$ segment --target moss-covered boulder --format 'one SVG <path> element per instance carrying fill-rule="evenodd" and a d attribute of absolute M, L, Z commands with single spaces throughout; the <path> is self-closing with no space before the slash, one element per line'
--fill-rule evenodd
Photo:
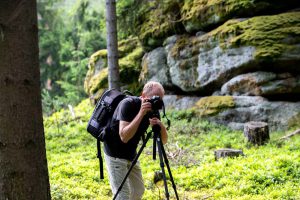
<path fill-rule="evenodd" d="M 200 30 L 210 30 L 232 18 L 251 17 L 258 15 L 267 14 L 273 14 L 294 8 L 298 5 L 299 7 L 299 2 L 296 0 L 287 0 L 285 1 L 275 0 L 227 0 L 185 0 L 183 5 L 181 9 L 181 18 L 186 30 L 189 32 L 196 32 Z"/>
<path fill-rule="evenodd" d="M 137 34 L 144 48 L 148 51 L 157 47 L 162 46 L 163 41 L 169 36 L 175 34 L 184 32 L 184 27 L 183 29 L 182 24 L 180 21 L 180 9 L 183 1 L 177 0 L 166 0 L 164 1 L 143 1 L 143 5 L 137 10 L 137 18 L 140 20 L 137 20 L 135 26 L 136 26 Z"/>
<path fill-rule="evenodd" d="M 119 50 L 119 60 L 120 74 L 121 84 L 124 88 L 122 89 L 128 89 L 134 92 L 140 91 L 140 87 L 138 83 L 138 77 L 140 73 L 141 69 L 141 62 L 144 52 L 138 39 L 136 38 L 130 38 L 119 42 L 118 46 Z M 84 87 L 87 94 L 96 98 L 103 92 L 103 89 L 108 87 L 108 79 L 107 56 L 107 50 L 103 49 L 93 54 L 90 58 L 88 67 L 89 69 L 85 79 Z"/>
<path fill-rule="evenodd" d="M 90 57 L 88 68 L 89 68 L 85 79 L 84 86 L 85 92 L 90 95 L 97 93 L 100 88 L 104 88 L 107 87 L 107 80 L 108 75 L 107 62 L 107 50 L 100 50 L 96 52 Z"/>
<path fill-rule="evenodd" d="M 175 41 L 166 43 L 167 59 L 173 84 L 181 88 L 183 91 L 192 92 L 198 91 L 205 94 L 210 94 L 214 91 L 219 90 L 221 86 L 232 78 L 240 74 L 258 70 L 267 71 L 300 73 L 300 45 L 300 12 L 291 12 L 277 15 L 255 17 L 248 19 L 240 19 L 230 20 L 216 29 L 206 34 L 198 36 L 192 36 L 186 35 L 176 36 Z"/>
<path fill-rule="evenodd" d="M 235 107 L 235 104 L 232 96 L 211 96 L 202 98 L 197 102 L 196 101 L 194 108 L 199 115 L 203 117 L 204 116 L 214 115 L 217 114 L 223 110 Z"/>
<path fill-rule="evenodd" d="M 202 42 L 197 71 L 199 75 L 197 82 L 198 85 L 206 88 L 219 87 L 229 79 L 241 73 L 257 70 L 293 72 L 300 72 L 299 68 L 300 60 L 300 46 L 298 45 L 300 41 L 300 12 L 292 12 L 278 15 L 253 17 L 247 20 L 231 20 L 219 27 L 215 30 L 199 38 Z"/>

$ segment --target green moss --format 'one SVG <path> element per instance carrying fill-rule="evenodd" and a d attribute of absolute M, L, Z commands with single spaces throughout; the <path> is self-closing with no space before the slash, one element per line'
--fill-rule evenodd
<path fill-rule="evenodd" d="M 106 67 L 107 65 L 107 51 L 108 50 L 104 49 L 96 52 L 90 57 L 88 67 L 89 68 L 86 76 L 85 79 L 84 85 L 84 89 L 87 94 L 91 94 L 91 88 L 94 83 L 91 82 L 92 79 L 95 74 L 96 69 L 95 68 L 97 62 L 101 59 L 103 60 L 102 68 Z"/>
<path fill-rule="evenodd" d="M 129 39 L 120 41 L 118 45 L 119 51 L 119 63 L 120 77 L 122 86 L 126 85 L 124 86 L 131 88 L 135 91 L 139 90 L 139 87 L 137 87 L 137 81 L 139 74 L 141 70 L 141 63 L 142 57 L 144 53 L 143 49 L 139 41 L 136 37 L 130 37 Z M 89 66 L 89 70 L 86 76 L 85 83 L 84 87 L 86 92 L 90 95 L 96 98 L 102 93 L 101 91 L 108 86 L 108 79 L 107 58 L 107 49 L 101 50 L 93 54 L 90 59 Z M 100 58 L 103 62 L 98 72 L 97 73 L 95 67 Z"/>
<path fill-rule="evenodd" d="M 174 34 L 180 31 L 179 27 L 180 25 L 179 16 L 180 18 L 179 12 L 181 1 L 175 1 L 167 0 L 169 1 L 158 2 L 160 1 L 152 2 L 153 5 L 151 7 L 148 2 L 143 9 L 142 7 L 139 17 L 142 18 L 137 26 L 139 38 L 146 49 L 157 47 L 162 45 L 164 39 L 169 36 Z"/>
<path fill-rule="evenodd" d="M 99 73 L 92 77 L 90 81 L 89 82 L 89 87 L 88 92 L 89 94 L 93 94 L 97 92 L 100 88 L 104 88 L 107 87 L 108 75 L 108 68 L 103 68 Z"/>
<path fill-rule="evenodd" d="M 188 56 L 186 55 L 184 55 L 190 58 L 194 56 L 197 56 L 199 52 L 199 41 L 196 37 L 192 37 L 188 35 L 181 35 L 176 41 L 176 42 L 173 47 L 172 46 L 171 53 L 172 57 L 177 58 L 181 57 L 180 56 L 180 51 L 186 48 L 189 48 L 189 52 L 190 52 Z"/>
<path fill-rule="evenodd" d="M 137 48 L 141 47 L 141 45 L 137 37 L 129 37 L 128 39 L 120 41 L 118 44 L 119 57 L 123 57 L 125 56 L 132 51 Z"/>
<path fill-rule="evenodd" d="M 136 69 L 140 68 L 140 63 L 141 59 L 144 54 L 142 47 L 138 47 L 135 49 L 133 49 L 133 51 L 129 53 L 125 56 L 119 60 L 120 66 L 121 68 L 126 67 L 132 67 Z"/>
<path fill-rule="evenodd" d="M 90 68 L 94 70 L 95 65 L 97 61 L 101 58 L 106 59 L 107 57 L 107 50 L 105 49 L 101 49 L 103 50 L 100 50 L 94 53 L 90 58 L 89 64 Z"/>
<path fill-rule="evenodd" d="M 207 30 L 228 20 L 233 18 L 242 17 L 248 17 L 257 15 L 261 13 L 271 13 L 280 10 L 284 10 L 287 8 L 293 8 L 293 4 L 296 3 L 292 0 L 288 0 L 284 2 L 276 2 L 268 0 L 255 1 L 251 0 L 194 0 L 185 0 L 183 5 L 181 9 L 181 13 L 182 21 L 185 25 L 188 32 L 198 31 L 199 30 Z"/>
<path fill-rule="evenodd" d="M 257 48 L 255 56 L 256 59 L 271 59 L 276 58 L 281 55 L 285 51 L 291 49 L 296 44 L 300 43 L 300 12 L 291 12 L 282 14 L 270 16 L 264 16 L 254 17 L 244 21 L 234 20 L 230 20 L 223 25 L 214 30 L 203 37 L 200 40 L 205 43 L 208 38 L 212 38 L 216 41 L 219 41 L 220 47 L 227 48 L 243 46 L 253 46 Z"/>
<path fill-rule="evenodd" d="M 232 96 L 209 96 L 211 97 L 206 97 L 202 98 L 197 102 L 196 103 L 193 109 L 199 114 L 201 115 L 199 116 L 213 115 L 218 113 L 224 109 L 228 108 L 232 108 L 236 106 L 235 105 L 234 100 Z"/>

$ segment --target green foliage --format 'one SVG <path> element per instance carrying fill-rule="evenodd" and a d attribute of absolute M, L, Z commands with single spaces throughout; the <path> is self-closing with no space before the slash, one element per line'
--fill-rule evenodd
<path fill-rule="evenodd" d="M 172 120 L 172 125 L 169 131 L 169 139 L 165 147 L 180 199 L 262 199 L 298 199 L 300 195 L 299 189 L 300 167 L 300 138 L 296 136 L 286 141 L 278 141 L 280 137 L 287 133 L 281 132 L 272 132 L 270 142 L 264 146 L 254 146 L 246 144 L 242 131 L 233 131 L 196 118 L 192 110 L 182 111 L 168 110 L 168 117 Z M 96 142 L 86 131 L 86 124 L 93 108 L 89 100 L 85 100 L 74 109 L 75 116 L 68 110 L 62 110 L 45 119 L 46 144 L 50 178 L 52 199 L 56 200 L 65 199 L 96 199 L 103 200 L 112 198 L 106 171 L 104 181 L 99 180 L 99 165 L 96 156 Z M 159 161 L 152 161 L 152 142 L 150 141 L 140 158 L 146 189 L 143 199 L 164 199 L 164 188 L 162 183 L 153 184 L 154 172 L 160 170 Z M 235 158 L 227 158 L 216 161 L 214 157 L 214 150 L 226 147 L 237 149 L 242 149 L 245 155 Z M 171 199 L 175 198 L 170 182 L 168 180 Z"/>

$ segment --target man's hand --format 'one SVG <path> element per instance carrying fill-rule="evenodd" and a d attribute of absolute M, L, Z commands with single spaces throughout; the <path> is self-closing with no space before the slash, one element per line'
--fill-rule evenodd
<path fill-rule="evenodd" d="M 149 98 L 143 98 L 142 96 L 142 99 L 140 111 L 139 111 L 142 116 L 145 116 L 150 110 L 151 112 L 152 107 L 151 103 L 147 101 Z"/>
<path fill-rule="evenodd" d="M 153 118 L 149 118 L 150 125 L 152 126 L 157 124 L 161 127 L 162 127 L 162 123 L 158 118 L 154 117 Z"/>
<path fill-rule="evenodd" d="M 154 117 L 153 118 L 149 118 L 150 125 L 152 126 L 157 124 L 158 125 L 161 127 L 161 137 L 163 144 L 166 144 L 167 142 L 168 136 L 167 131 L 164 125 L 163 124 L 158 118 Z"/>

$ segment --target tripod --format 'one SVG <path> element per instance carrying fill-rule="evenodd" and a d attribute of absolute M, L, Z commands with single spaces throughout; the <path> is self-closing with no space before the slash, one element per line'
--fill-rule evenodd
<path fill-rule="evenodd" d="M 158 146 L 158 150 L 160 162 L 160 166 L 162 171 L 164 183 L 166 200 L 169 200 L 169 194 L 166 177 L 164 166 L 165 163 L 167 167 L 167 168 L 170 178 L 176 197 L 177 200 L 179 200 L 179 199 L 174 181 L 169 164 L 166 153 L 165 152 L 161 138 L 161 127 L 158 125 L 154 125 L 151 132 L 147 133 L 146 137 L 142 145 L 134 159 L 128 171 L 125 176 L 116 193 L 113 198 L 113 200 L 115 200 L 117 196 L 121 190 L 125 182 L 133 168 L 147 143 L 150 138 L 152 133 L 153 133 L 153 159 L 156 160 L 156 145 Z"/>

